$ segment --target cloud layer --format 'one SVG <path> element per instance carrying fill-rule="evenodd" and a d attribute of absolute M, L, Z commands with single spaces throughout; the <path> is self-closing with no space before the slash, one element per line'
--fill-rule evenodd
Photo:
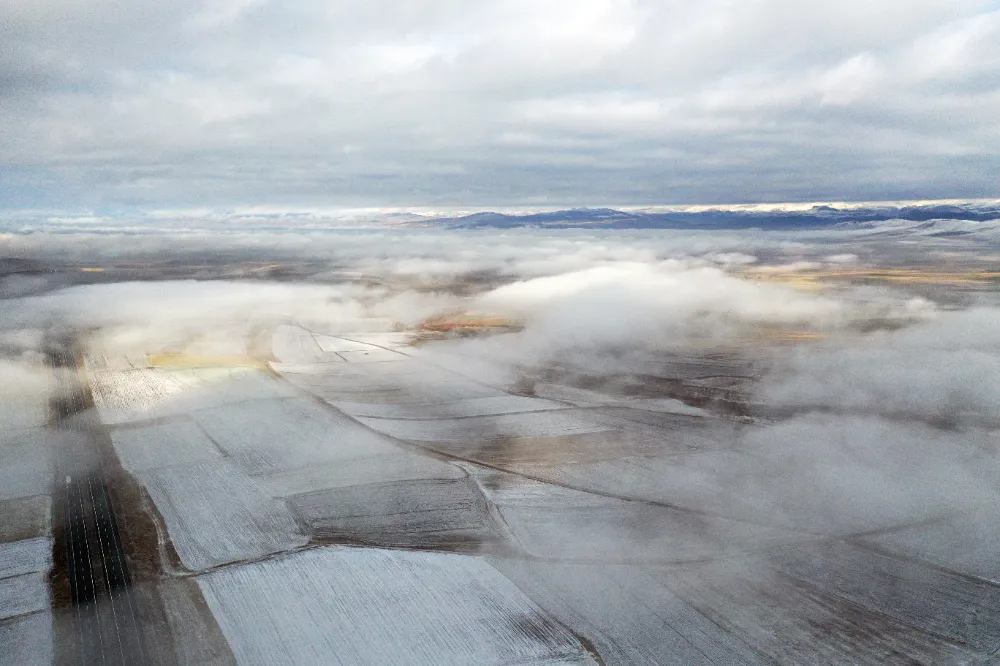
<path fill-rule="evenodd" d="M 0 7 L 4 51 L 0 58 L 0 199 L 8 208 L 331 203 L 349 205 L 653 202 L 974 196 L 995 194 L 1000 112 L 1000 10 L 988 0 L 847 1 L 831 5 L 775 0 L 748 3 L 627 0 L 455 2 L 376 2 L 240 0 L 140 2 L 15 0 Z"/>

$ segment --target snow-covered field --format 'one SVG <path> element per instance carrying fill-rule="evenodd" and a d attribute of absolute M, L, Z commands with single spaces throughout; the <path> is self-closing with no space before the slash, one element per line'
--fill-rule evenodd
<path fill-rule="evenodd" d="M 18 665 L 42 665 L 52 663 L 54 654 L 53 645 L 54 641 L 52 615 L 46 611 L 14 618 L 0 623 L 0 661 L 5 664 Z"/>
<path fill-rule="evenodd" d="M 170 370 L 158 368 L 145 368 L 133 370 L 115 371 L 116 370 L 90 372 L 91 389 L 102 421 L 108 425 L 138 422 L 187 413 L 199 409 L 247 401 L 294 396 L 294 391 L 261 371 L 250 368 L 209 368 Z"/>
<path fill-rule="evenodd" d="M 366 484 L 315 492 L 288 499 L 317 536 L 395 547 L 456 548 L 476 550 L 497 539 L 497 533 L 483 497 L 471 479 L 441 479 L 431 478 Z"/>
<path fill-rule="evenodd" d="M 329 489 L 342 488 L 368 484 L 423 479 L 451 479 L 464 478 L 465 474 L 461 469 L 444 461 L 402 450 L 390 453 L 340 460 L 322 465 L 314 465 L 257 477 L 258 483 L 274 496 L 284 497 Z"/>
<path fill-rule="evenodd" d="M 111 436 L 117 454 L 123 466 L 132 473 L 141 472 L 159 467 L 202 462 L 222 458 L 222 453 L 201 427 L 194 422 L 183 418 L 178 418 L 151 426 L 123 427 L 113 430 Z"/>
<path fill-rule="evenodd" d="M 512 583 L 479 558 L 447 554 L 330 547 L 298 553 L 253 564 L 229 567 L 198 577 L 199 584 L 240 664 L 365 664 L 489 665 L 596 664 L 572 633 L 553 622 Z"/>
<path fill-rule="evenodd" d="M 767 660 L 738 638 L 714 623 L 712 619 L 681 599 L 672 591 L 650 581 L 644 570 L 633 566 L 598 564 L 570 564 L 554 562 L 533 562 L 517 559 L 490 559 L 492 563 L 543 608 L 577 634 L 591 637 L 606 666 L 630 666 L 634 664 L 659 664 L 665 666 L 687 666 L 697 664 L 719 664 L 753 666 L 768 664 Z"/>
<path fill-rule="evenodd" d="M 466 417 L 459 419 L 379 419 L 363 417 L 358 420 L 371 428 L 395 437 L 414 441 L 435 442 L 474 443 L 511 438 L 552 437 L 586 434 L 606 431 L 611 429 L 591 420 L 585 413 L 574 410 L 553 411 Z"/>
<path fill-rule="evenodd" d="M 10 542 L 0 543 L 0 579 L 4 579 L 31 573 L 44 572 L 50 568 L 52 563 L 52 543 L 49 537 L 38 537 Z"/>
<path fill-rule="evenodd" d="M 53 473 L 51 448 L 55 437 L 43 427 L 23 430 L 7 430 L 0 432 L 0 459 L 4 460 L 0 468 L 0 500 L 48 494 L 51 489 Z"/>
<path fill-rule="evenodd" d="M 26 614 L 39 612 L 49 609 L 48 583 L 46 573 L 29 573 L 0 579 L 0 620 Z M 5 555 L 0 551 L 0 558 Z"/>
<path fill-rule="evenodd" d="M 366 417 L 384 419 L 412 419 L 416 420 L 457 418 L 564 409 L 570 407 L 563 403 L 524 396 L 503 394 L 489 397 L 458 399 L 453 401 L 403 405 L 392 405 L 348 402 L 342 401 L 331 403 L 336 407 L 355 417 Z"/>
<path fill-rule="evenodd" d="M 572 560 L 620 562 L 637 561 L 656 563 L 687 561 L 754 550 L 811 539 L 814 535 L 748 522 L 598 495 L 480 468 L 474 474 L 516 542 L 529 554 L 535 557 Z"/>
<path fill-rule="evenodd" d="M 901 525 L 892 503 L 829 505 L 828 488 L 796 483 L 795 449 L 771 445 L 769 420 L 741 417 L 675 400 L 538 382 L 529 396 L 441 351 L 407 348 L 410 333 L 318 333 L 284 324 L 273 332 L 271 374 L 252 368 L 94 370 L 95 397 L 120 461 L 148 491 L 182 564 L 195 575 L 165 592 L 173 629 L 186 635 L 222 630 L 216 643 L 179 642 L 184 655 L 213 661 L 228 647 L 238 663 L 593 664 L 592 648 L 606 665 L 657 664 L 983 664 L 982 655 L 1000 655 L 1000 578 L 994 537 L 1000 526 L 988 510 L 976 518 Z M 721 383 L 727 360 L 690 358 L 675 371 L 695 383 Z M 107 358 L 102 368 L 127 365 Z"/>
<path fill-rule="evenodd" d="M 237 403 L 193 412 L 192 417 L 220 448 L 228 454 L 247 474 L 268 474 L 355 458 L 391 453 L 396 449 L 376 433 L 326 408 L 310 397 Z"/>
<path fill-rule="evenodd" d="M 168 467 L 143 472 L 139 475 L 165 522 L 174 546 L 184 565 L 195 572 L 230 562 L 257 558 L 303 545 L 308 541 L 299 529 L 294 518 L 283 503 L 271 498 L 231 462 L 224 460 Z"/>
<path fill-rule="evenodd" d="M 0 379 L 0 664 L 52 664 L 53 654 L 53 635 L 48 573 L 52 565 L 51 494 L 54 480 L 53 451 L 59 443 L 57 437 L 45 426 L 49 419 L 49 402 L 54 383 L 46 370 L 36 364 L 3 363 L 0 368 L 4 375 Z"/>

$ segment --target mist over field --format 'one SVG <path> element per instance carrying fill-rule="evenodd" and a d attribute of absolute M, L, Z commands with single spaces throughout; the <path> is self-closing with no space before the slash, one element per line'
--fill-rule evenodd
<path fill-rule="evenodd" d="M 347 229 L 261 229 L 187 219 L 183 231 L 167 225 L 126 232 L 118 223 L 82 230 L 77 223 L 51 219 L 45 229 L 2 236 L 3 274 L 0 280 L 5 475 L 17 533 L 55 549 L 36 566 L 73 579 L 59 548 L 97 548 L 61 498 L 90 497 L 95 483 L 112 493 L 91 508 L 117 507 L 124 559 L 142 563 L 130 603 L 164 610 L 159 622 L 135 617 L 144 651 L 169 639 L 180 654 L 231 654 L 239 663 L 306 658 L 295 650 L 352 651 L 357 664 L 373 643 L 392 655 L 398 648 L 373 634 L 386 621 L 400 636 L 417 636 L 425 622 L 457 622 L 465 588 L 487 578 L 504 622 L 559 622 L 563 630 L 524 643 L 506 630 L 465 629 L 447 642 L 448 661 L 570 654 L 578 662 L 629 663 L 670 650 L 722 650 L 704 663 L 827 663 L 822 650 L 864 655 L 861 663 L 883 663 L 878 644 L 899 654 L 952 664 L 994 653 L 993 590 L 1000 578 L 992 553 L 999 527 L 1000 304 L 995 294 L 997 250 L 991 220 L 835 221 L 762 231 L 742 220 L 723 228 L 545 228 L 524 214 L 501 220 L 504 228 L 356 220 Z M 419 615 L 386 620 L 381 575 L 361 573 L 385 558 L 406 570 L 405 597 L 437 599 Z M 806 622 L 831 621 L 849 611 L 893 619 L 861 640 L 838 629 L 803 637 Z M 84 637 L 79 644 L 58 600 L 58 581 L 45 596 L 51 599 L 51 650 L 95 649 Z M 671 603 L 697 633 L 668 634 L 654 609 Z M 331 586 L 350 600 L 352 620 L 314 595 L 312 585 Z M 327 622 L 348 626 L 359 642 L 349 649 L 319 630 Z M 257 628 L 299 637 L 289 653 Z M 115 593 L 96 606 L 99 625 L 120 601 Z M 376 575 L 375 588 L 355 585 L 356 576 Z"/>

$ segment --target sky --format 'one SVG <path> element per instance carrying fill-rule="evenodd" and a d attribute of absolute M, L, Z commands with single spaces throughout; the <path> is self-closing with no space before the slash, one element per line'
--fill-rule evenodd
<path fill-rule="evenodd" d="M 741 0 L 371 0 L 364 2 L 301 0 L 5 0 L 0 9 L 0 209 L 116 210 L 195 206 L 454 206 L 657 204 L 993 197 L 1000 192 L 1000 3 L 995 0 Z"/>

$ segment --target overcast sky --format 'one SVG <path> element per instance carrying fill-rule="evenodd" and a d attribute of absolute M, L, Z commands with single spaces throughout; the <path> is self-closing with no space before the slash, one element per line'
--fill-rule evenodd
<path fill-rule="evenodd" d="M 511 0 L 5 0 L 0 3 L 0 207 L 88 208 L 276 205 L 315 206 L 690 203 L 799 200 L 985 197 L 1000 193 L 1000 2 L 977 0 Z"/>

